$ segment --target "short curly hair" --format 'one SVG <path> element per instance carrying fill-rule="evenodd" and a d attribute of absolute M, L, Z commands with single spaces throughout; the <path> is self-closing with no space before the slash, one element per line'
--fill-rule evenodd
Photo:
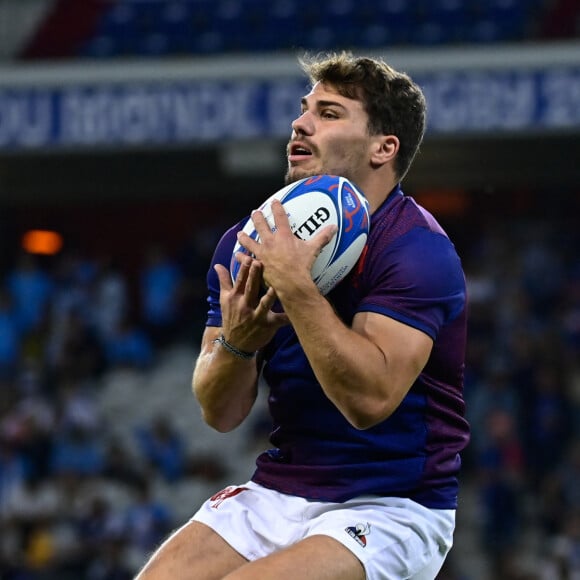
<path fill-rule="evenodd" d="M 407 74 L 398 71 L 381 60 L 367 57 L 355 57 L 349 52 L 344 51 L 339 53 L 332 53 L 314 56 L 306 55 L 299 60 L 312 85 L 318 82 L 331 85 L 343 96 L 361 101 L 369 119 L 368 130 L 370 135 L 395 135 L 401 144 L 395 161 L 395 171 L 399 180 L 403 179 L 418 151 L 424 135 L 426 122 L 426 100 L 420 88 Z"/>

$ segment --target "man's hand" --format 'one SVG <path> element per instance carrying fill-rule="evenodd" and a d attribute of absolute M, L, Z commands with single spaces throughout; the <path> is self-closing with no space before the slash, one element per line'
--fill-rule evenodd
<path fill-rule="evenodd" d="M 239 349 L 250 352 L 258 350 L 268 343 L 279 328 L 289 322 L 286 314 L 273 312 L 271 309 L 277 298 L 274 288 L 269 288 L 265 294 L 260 296 L 262 288 L 262 274 L 263 268 L 260 262 L 250 256 L 239 253 L 235 256 L 240 263 L 240 269 L 236 280 L 233 284 L 229 271 L 222 265 L 216 264 L 215 268 L 220 284 L 220 302 L 222 314 L 222 331 L 227 341 Z"/>
<path fill-rule="evenodd" d="M 242 231 L 238 233 L 238 241 L 249 251 L 254 254 L 263 267 L 262 275 L 266 284 L 275 289 L 280 297 L 282 292 L 286 293 L 305 285 L 314 286 L 311 274 L 312 266 L 324 246 L 329 243 L 336 232 L 336 225 L 331 225 L 324 227 L 314 236 L 308 240 L 301 240 L 292 233 L 287 214 L 279 200 L 274 200 L 271 206 L 275 226 L 272 231 L 261 211 L 255 211 L 252 215 L 254 226 L 260 238 L 260 244 Z"/>

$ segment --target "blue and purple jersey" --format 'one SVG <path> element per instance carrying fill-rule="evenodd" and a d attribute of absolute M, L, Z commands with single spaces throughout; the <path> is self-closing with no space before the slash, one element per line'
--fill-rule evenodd
<path fill-rule="evenodd" d="M 435 344 L 427 364 L 396 411 L 384 421 L 366 430 L 355 429 L 326 396 L 317 381 L 292 327 L 282 327 L 264 350 L 263 378 L 269 387 L 269 408 L 274 423 L 270 439 L 274 448 L 259 455 L 253 481 L 285 493 L 320 501 L 341 502 L 359 495 L 397 496 L 410 498 L 429 508 L 454 509 L 457 505 L 460 453 L 469 441 L 469 428 L 464 416 L 463 381 L 466 334 L 466 300 L 465 281 L 460 261 L 452 243 L 434 218 L 397 187 L 372 217 L 368 243 L 356 267 L 327 297 L 345 323 L 350 324 L 356 313 L 366 311 L 384 315 L 420 330 L 432 338 Z M 221 326 L 219 283 L 212 264 L 220 263 L 228 267 L 238 231 L 243 227 L 245 220 L 226 232 L 217 247 L 208 276 L 209 298 L 208 326 Z"/>

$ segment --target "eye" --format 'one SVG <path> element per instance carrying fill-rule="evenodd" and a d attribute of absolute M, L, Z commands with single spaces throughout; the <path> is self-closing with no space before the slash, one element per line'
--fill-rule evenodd
<path fill-rule="evenodd" d="M 334 111 L 330 109 L 323 109 L 321 112 L 321 117 L 327 119 L 336 119 L 338 118 L 338 114 Z"/>

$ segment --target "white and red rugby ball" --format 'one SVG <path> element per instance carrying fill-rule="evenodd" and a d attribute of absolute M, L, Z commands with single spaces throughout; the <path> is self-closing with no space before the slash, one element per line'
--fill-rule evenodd
<path fill-rule="evenodd" d="M 326 175 L 318 175 L 300 180 L 281 189 L 270 197 L 258 208 L 263 214 L 273 231 L 275 226 L 271 208 L 272 201 L 276 199 L 281 201 L 289 220 L 293 234 L 306 241 L 316 234 L 322 227 L 331 224 L 337 225 L 338 229 L 334 237 L 322 250 L 312 267 L 312 277 L 323 296 L 331 291 L 352 269 L 358 260 L 365 246 L 368 236 L 370 224 L 369 206 L 366 198 L 350 181 L 340 176 Z M 230 265 L 231 279 L 235 281 L 240 265 L 234 255 L 239 252 L 250 253 L 237 242 L 234 248 Z M 259 236 L 255 230 L 252 220 L 248 219 L 243 229 L 246 234 L 259 242 Z"/>

